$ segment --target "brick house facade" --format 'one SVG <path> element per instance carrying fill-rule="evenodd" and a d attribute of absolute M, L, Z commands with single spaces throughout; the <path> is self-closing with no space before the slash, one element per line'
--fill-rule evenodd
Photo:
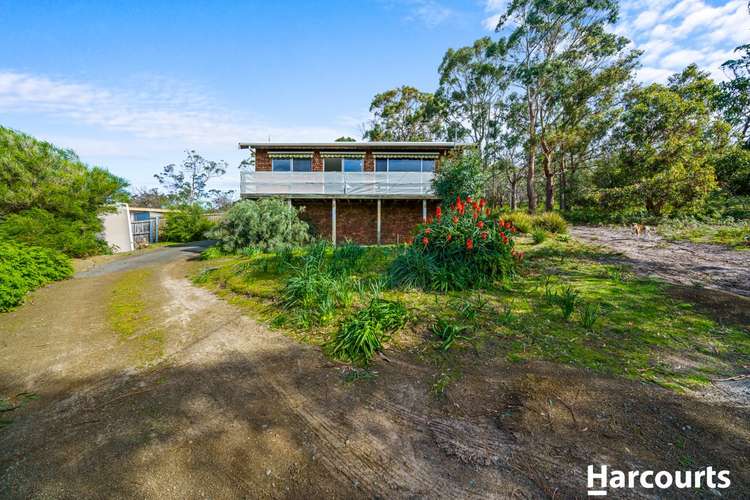
<path fill-rule="evenodd" d="M 414 229 L 428 214 L 432 214 L 439 203 L 432 190 L 431 181 L 443 158 L 456 146 L 452 143 L 400 142 L 376 142 L 352 143 L 341 142 L 313 144 L 289 143 L 241 143 L 239 148 L 252 150 L 255 156 L 255 171 L 242 173 L 241 197 L 256 198 L 274 196 L 288 199 L 290 204 L 301 209 L 301 218 L 309 223 L 314 234 L 322 238 L 329 238 L 335 243 L 351 241 L 363 244 L 385 244 L 403 242 L 411 239 Z"/>

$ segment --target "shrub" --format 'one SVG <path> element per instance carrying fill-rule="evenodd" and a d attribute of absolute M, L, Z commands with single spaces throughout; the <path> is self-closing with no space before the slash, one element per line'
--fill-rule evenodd
<path fill-rule="evenodd" d="M 563 217 L 557 212 L 545 212 L 534 217 L 532 224 L 534 228 L 538 228 L 550 233 L 565 233 L 567 230 L 567 223 Z"/>
<path fill-rule="evenodd" d="M 22 303 L 26 294 L 30 291 L 49 282 L 70 277 L 73 272 L 69 259 L 61 253 L 47 248 L 28 246 L 13 242 L 0 242 L 0 311 L 7 311 Z"/>
<path fill-rule="evenodd" d="M 433 181 L 433 187 L 437 196 L 443 200 L 454 200 L 457 196 L 462 198 L 471 197 L 477 198 L 482 195 L 485 184 L 485 177 L 480 156 L 474 152 L 468 153 L 458 153 L 458 156 L 452 157 L 443 162 Z"/>
<path fill-rule="evenodd" d="M 299 219 L 298 210 L 281 199 L 269 198 L 256 201 L 247 200 L 234 204 L 210 236 L 218 240 L 220 245 L 224 251 L 234 253 L 245 247 L 253 246 L 265 251 L 276 251 L 283 247 L 298 246 L 303 244 L 309 240 L 309 229 L 307 224 Z"/>
<path fill-rule="evenodd" d="M 533 227 L 534 223 L 534 217 L 526 212 L 516 211 L 517 212 L 504 213 L 500 216 L 505 220 L 511 222 L 515 226 L 517 230 L 523 233 L 530 233 Z"/>
<path fill-rule="evenodd" d="M 102 221 L 98 218 L 114 202 L 127 200 L 126 181 L 101 168 L 86 166 L 72 151 L 63 149 L 8 128 L 0 127 L 0 228 L 0 241 L 11 238 L 29 245 L 48 247 L 76 257 L 106 252 L 108 246 L 98 238 L 102 230 Z"/>
<path fill-rule="evenodd" d="M 486 286 L 498 279 L 514 274 L 516 261 L 521 259 L 524 254 L 513 251 L 513 235 L 517 230 L 511 223 L 502 219 L 495 220 L 491 218 L 489 209 L 485 208 L 485 200 L 473 201 L 468 197 L 464 203 L 459 196 L 455 203 L 444 210 L 438 207 L 435 218 L 419 226 L 415 240 L 404 252 L 395 259 L 389 270 L 390 281 L 393 286 L 417 287 L 430 290 L 456 290 Z"/>
<path fill-rule="evenodd" d="M 591 331 L 599 316 L 600 308 L 598 303 L 592 302 L 587 303 L 579 307 L 579 312 L 581 325 L 586 329 Z"/>
<path fill-rule="evenodd" d="M 544 242 L 546 239 L 547 235 L 544 229 L 539 228 L 535 228 L 534 230 L 533 228 L 531 235 L 532 235 L 532 239 L 534 244 L 538 244 Z"/>
<path fill-rule="evenodd" d="M 433 334 L 441 341 L 440 350 L 445 351 L 449 350 L 456 340 L 466 340 L 469 338 L 462 334 L 469 329 L 468 327 L 459 325 L 451 321 L 444 318 L 438 318 L 431 328 Z"/>
<path fill-rule="evenodd" d="M 22 212 L 8 215 L 0 224 L 0 240 L 14 240 L 23 244 L 50 248 L 74 257 L 84 257 L 98 254 L 109 253 L 107 243 L 99 237 L 99 221 L 93 222 L 75 218 L 62 217 L 40 208 L 32 208 Z"/>
<path fill-rule="evenodd" d="M 212 229 L 213 225 L 206 217 L 203 209 L 198 204 L 185 206 L 167 215 L 167 224 L 165 230 L 165 236 L 168 241 L 177 242 L 190 242 L 204 239 L 208 230 Z"/>
<path fill-rule="evenodd" d="M 326 346 L 330 355 L 336 358 L 349 361 L 361 365 L 367 365 L 377 351 L 381 351 L 383 343 L 390 339 L 391 335 L 406 323 L 407 311 L 402 303 L 378 298 L 374 298 L 364 307 L 345 320 L 340 326 L 335 335 Z"/>

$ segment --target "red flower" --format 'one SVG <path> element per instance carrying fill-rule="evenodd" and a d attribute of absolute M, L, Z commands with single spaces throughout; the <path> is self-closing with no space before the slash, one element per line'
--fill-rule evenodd
<path fill-rule="evenodd" d="M 474 211 L 473 214 L 473 218 L 476 220 L 478 218 L 479 214 L 477 211 Z"/>
<path fill-rule="evenodd" d="M 486 232 L 482 232 L 481 235 L 482 239 L 485 240 L 487 239 L 488 235 L 488 233 Z"/>
<path fill-rule="evenodd" d="M 480 207 L 484 207 L 486 203 L 486 201 L 482 198 L 481 197 L 479 203 Z"/>
<path fill-rule="evenodd" d="M 505 228 L 509 229 L 511 228 L 511 224 L 510 222 L 506 222 L 505 224 Z"/>
<path fill-rule="evenodd" d="M 510 229 L 512 233 L 516 233 L 516 229 L 515 227 L 511 227 Z"/>
<path fill-rule="evenodd" d="M 431 227 L 430 229 L 429 227 L 425 229 L 425 234 L 430 234 L 432 232 Z"/>
<path fill-rule="evenodd" d="M 466 247 L 468 250 L 472 250 L 473 248 L 473 241 L 472 239 L 468 239 L 466 242 Z"/>
<path fill-rule="evenodd" d="M 484 222 L 480 220 L 477 224 L 477 226 L 480 230 L 481 229 L 484 227 Z"/>
<path fill-rule="evenodd" d="M 458 218 L 457 216 L 453 216 L 452 220 L 454 224 L 457 223 L 458 223 Z"/>
<path fill-rule="evenodd" d="M 428 245 L 429 241 L 430 240 L 426 237 L 423 237 L 422 240 L 423 245 Z"/>
<path fill-rule="evenodd" d="M 438 206 L 436 210 L 436 216 L 438 220 L 440 220 L 442 215 L 442 211 L 441 207 Z"/>
<path fill-rule="evenodd" d="M 446 238 L 447 241 L 451 241 L 452 239 L 452 234 L 449 233 Z"/>
<path fill-rule="evenodd" d="M 472 202 L 472 200 L 470 196 L 467 196 L 466 198 L 466 202 L 471 204 Z"/>
<path fill-rule="evenodd" d="M 504 225 L 504 221 L 501 217 L 498 222 L 498 223 L 502 228 Z"/>

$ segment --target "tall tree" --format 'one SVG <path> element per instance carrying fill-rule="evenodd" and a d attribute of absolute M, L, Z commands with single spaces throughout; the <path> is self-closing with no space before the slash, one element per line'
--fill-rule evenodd
<path fill-rule="evenodd" d="M 499 109 L 497 105 L 506 87 L 504 68 L 497 46 L 489 37 L 482 37 L 470 46 L 447 50 L 439 67 L 440 83 L 436 96 L 445 106 L 447 135 L 450 139 L 457 140 L 470 139 L 476 146 L 483 164 L 487 165 L 488 159 L 486 154 L 487 144 L 492 138 L 492 132 L 497 129 Z"/>
<path fill-rule="evenodd" d="M 430 141 L 441 137 L 443 129 L 442 113 L 433 94 L 420 91 L 414 87 L 404 86 L 375 95 L 371 103 L 370 111 L 374 116 L 363 135 L 366 140 L 375 141 Z"/>
<path fill-rule="evenodd" d="M 712 102 L 718 88 L 707 75 L 691 65 L 681 73 L 670 78 L 667 85 L 654 84 L 644 87 L 636 87 L 626 95 L 625 106 L 621 121 L 614 133 L 613 142 L 616 152 L 614 157 L 600 168 L 599 181 L 604 188 L 603 197 L 604 204 L 619 208 L 629 207 L 644 208 L 651 215 L 659 216 L 699 205 L 716 186 L 713 163 L 716 155 L 728 145 L 729 124 L 716 117 Z"/>
<path fill-rule="evenodd" d="M 731 124 L 738 135 L 739 139 L 746 148 L 750 148 L 750 43 L 736 48 L 735 52 L 741 54 L 739 58 L 726 61 L 721 67 L 731 79 L 721 84 L 721 91 L 720 102 L 723 108 L 725 120 Z"/>
<path fill-rule="evenodd" d="M 498 45 L 507 62 L 512 82 L 524 100 L 527 118 L 527 193 L 530 213 L 535 213 L 537 203 L 534 187 L 537 155 L 541 145 L 545 161 L 545 175 L 551 180 L 551 149 L 547 127 L 559 111 L 559 103 L 554 99 L 569 85 L 574 85 L 576 70 L 599 69 L 599 65 L 621 51 L 627 41 L 607 32 L 605 28 L 617 22 L 618 8 L 616 0 L 512 0 L 505 13 L 498 22 L 497 31 L 506 32 L 506 36 L 499 40 Z"/>
<path fill-rule="evenodd" d="M 185 159 L 180 165 L 170 164 L 164 167 L 162 173 L 153 175 L 158 181 L 177 202 L 189 204 L 205 201 L 209 195 L 217 195 L 217 190 L 208 190 L 208 181 L 213 178 L 218 177 L 226 173 L 227 163 L 223 161 L 211 161 L 204 158 L 193 150 L 189 150 Z"/>
<path fill-rule="evenodd" d="M 172 200 L 170 196 L 156 188 L 146 189 L 148 188 L 137 188 L 131 197 L 129 202 L 132 206 L 148 208 L 164 208 L 170 204 Z"/>

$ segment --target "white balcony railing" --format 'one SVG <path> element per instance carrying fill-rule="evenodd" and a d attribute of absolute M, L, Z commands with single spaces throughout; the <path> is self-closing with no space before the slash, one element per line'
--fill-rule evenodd
<path fill-rule="evenodd" d="M 419 196 L 424 197 L 433 195 L 432 181 L 435 174 L 416 172 L 242 172 L 240 190 L 242 195 L 256 195 L 267 196 L 271 195 L 312 197 L 337 196 L 375 196 Z"/>

